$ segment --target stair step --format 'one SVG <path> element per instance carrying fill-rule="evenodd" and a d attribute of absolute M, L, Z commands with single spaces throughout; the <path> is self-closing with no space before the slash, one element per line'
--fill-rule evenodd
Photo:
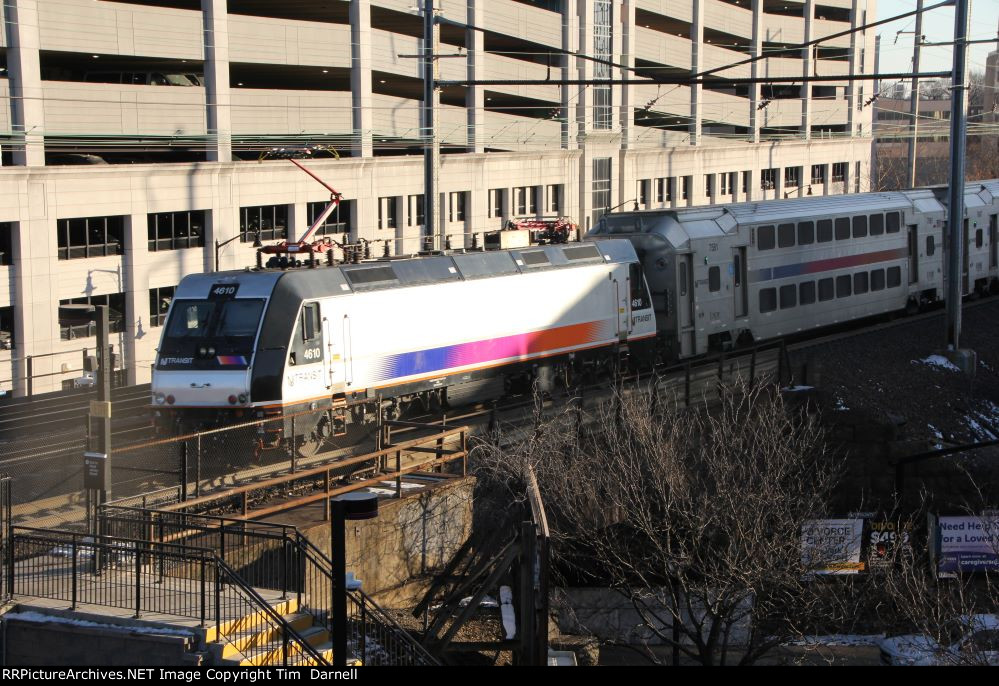
<path fill-rule="evenodd" d="M 284 657 L 284 649 L 282 641 L 278 637 L 264 644 L 258 644 L 257 649 L 251 657 L 244 654 L 241 664 L 259 666 L 282 664 Z M 318 626 L 312 626 L 299 633 L 306 642 L 314 648 L 331 642 L 329 633 L 325 628 Z M 297 664 L 301 660 L 308 659 L 298 644 L 290 642 L 288 648 L 289 659 Z"/>
<path fill-rule="evenodd" d="M 267 614 L 262 610 L 236 618 L 222 621 L 217 629 L 213 622 L 206 630 L 206 642 L 215 642 L 221 638 L 254 631 L 258 629 L 266 623 Z M 291 615 L 297 613 L 299 608 L 297 599 L 291 598 L 272 603 L 271 607 L 280 615 Z"/>
<path fill-rule="evenodd" d="M 222 645 L 222 656 L 226 658 L 235 657 L 251 649 L 280 641 L 280 628 L 261 621 L 258 625 L 232 635 L 223 634 Z M 308 613 L 296 613 L 282 617 L 290 626 L 304 636 L 314 626 L 315 617 Z"/>

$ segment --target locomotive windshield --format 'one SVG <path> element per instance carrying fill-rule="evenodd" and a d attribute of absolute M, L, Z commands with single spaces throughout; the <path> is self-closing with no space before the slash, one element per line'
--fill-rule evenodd
<path fill-rule="evenodd" d="M 227 300 L 176 300 L 164 332 L 159 351 L 158 367 L 193 366 L 199 368 L 244 368 L 248 366 L 265 303 L 263 299 L 231 299 Z"/>

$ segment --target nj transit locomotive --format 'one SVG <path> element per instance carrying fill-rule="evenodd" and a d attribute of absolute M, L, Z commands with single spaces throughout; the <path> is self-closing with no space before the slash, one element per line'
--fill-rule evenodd
<path fill-rule="evenodd" d="M 187 276 L 176 289 L 153 376 L 153 400 L 162 424 L 174 432 L 311 409 L 325 415 L 312 426 L 295 425 L 294 433 L 314 441 L 327 435 L 347 410 L 381 402 L 391 413 L 414 401 L 456 403 L 502 395 L 513 382 L 535 379 L 549 385 L 553 377 L 609 366 L 623 357 L 642 367 L 657 359 L 669 361 L 895 310 L 913 310 L 944 297 L 946 211 L 937 189 L 892 193 L 872 193 L 684 209 L 605 214 L 586 242 L 287 271 L 255 270 Z M 999 282 L 997 223 L 999 212 L 999 180 L 970 185 L 966 193 L 964 293 L 994 290 Z M 287 421 L 282 436 L 292 435 Z"/>
<path fill-rule="evenodd" d="M 631 242 L 624 240 L 599 241 L 294 270 L 252 270 L 187 276 L 177 287 L 161 340 L 152 385 L 153 401 L 162 425 L 177 432 L 262 417 L 286 416 L 301 410 L 330 411 L 314 428 L 297 424 L 294 432 L 314 441 L 327 435 L 339 421 L 334 413 L 383 398 L 391 410 L 413 401 L 457 402 L 502 395 L 511 381 L 539 376 L 606 363 L 605 350 L 635 351 L 655 337 L 655 323 L 647 290 Z"/>

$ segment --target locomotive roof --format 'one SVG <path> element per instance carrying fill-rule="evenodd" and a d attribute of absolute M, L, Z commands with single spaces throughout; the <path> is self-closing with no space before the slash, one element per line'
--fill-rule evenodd
<path fill-rule="evenodd" d="M 379 260 L 352 265 L 282 270 L 250 270 L 190 275 L 178 286 L 175 297 L 203 298 L 209 288 L 218 283 L 240 283 L 238 297 L 265 297 L 277 289 L 294 292 L 304 299 L 366 291 L 388 289 L 573 267 L 592 264 L 633 262 L 637 260 L 633 246 L 626 240 L 585 241 L 559 245 L 534 246 L 518 249 L 463 253 L 402 259 Z"/>

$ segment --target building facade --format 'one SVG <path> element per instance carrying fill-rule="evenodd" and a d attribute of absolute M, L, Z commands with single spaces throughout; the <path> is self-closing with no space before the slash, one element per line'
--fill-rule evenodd
<path fill-rule="evenodd" d="M 0 389 L 18 394 L 60 389 L 81 376 L 81 351 L 95 344 L 91 328 L 59 326 L 59 303 L 107 303 L 113 311 L 113 344 L 130 383 L 147 381 L 172 288 L 187 273 L 254 265 L 253 240 L 296 239 L 330 198 L 327 191 L 271 149 L 313 145 L 326 151 L 303 163 L 343 194 L 342 208 L 322 229 L 346 242 L 370 241 L 373 255 L 415 253 L 430 231 L 424 219 L 422 146 L 428 134 L 421 121 L 423 22 L 417 0 L 131 0 L 6 0 L 3 17 L 0 128 L 0 333 Z M 872 72 L 874 31 L 855 31 L 806 49 L 783 50 L 873 21 L 873 0 L 439 0 L 438 78 L 452 83 L 441 88 L 436 130 L 444 152 L 440 170 L 439 219 L 452 247 L 471 246 L 480 234 L 516 217 L 570 216 L 585 230 L 603 213 L 620 205 L 654 208 L 862 191 L 870 185 L 871 81 L 794 82 L 805 75 L 842 76 Z M 568 82 L 601 78 L 668 82 L 579 85 Z M 709 70 L 715 71 L 693 85 L 675 82 Z M 480 80 L 537 83 L 469 85 Z M 775 56 L 742 65 L 749 56 Z"/>

